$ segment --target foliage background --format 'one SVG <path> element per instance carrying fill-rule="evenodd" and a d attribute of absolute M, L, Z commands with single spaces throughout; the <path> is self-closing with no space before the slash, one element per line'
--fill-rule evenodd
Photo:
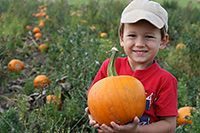
<path fill-rule="evenodd" d="M 84 111 L 87 106 L 87 91 L 103 61 L 111 56 L 109 51 L 113 45 L 117 46 L 120 51 L 118 56 L 123 57 L 125 56 L 122 49 L 119 45 L 118 33 L 117 33 L 120 15 L 124 7 L 127 5 L 128 1 L 111 0 L 105 1 L 90 0 L 85 4 L 76 4 L 71 1 L 57 0 L 56 2 L 44 1 L 41 2 L 29 0 L 24 1 L 20 0 L 1 0 L 0 4 L 0 91 L 1 114 L 0 115 L 0 126 L 1 132 L 73 132 L 97 132 L 89 126 L 87 116 Z M 199 110 L 199 105 L 200 79 L 199 72 L 200 64 L 199 60 L 200 50 L 200 24 L 199 17 L 200 11 L 198 1 L 194 0 L 192 5 L 188 4 L 181 5 L 176 1 L 168 1 L 164 0 L 161 3 L 169 13 L 169 42 L 166 49 L 160 51 L 156 58 L 161 67 L 165 68 L 177 78 L 178 82 L 178 108 L 185 106 L 191 106 Z M 57 106 L 55 103 L 49 104 L 45 104 L 41 107 L 31 108 L 28 101 L 27 97 L 34 93 L 41 93 L 41 90 L 34 87 L 33 82 L 34 78 L 39 74 L 44 74 L 50 78 L 51 82 L 44 90 L 47 90 L 46 95 L 51 94 L 58 96 L 62 94 L 63 105 L 61 110 L 57 110 Z M 39 12 L 39 7 L 46 4 L 47 9 L 46 12 L 51 18 L 45 21 L 46 26 L 42 28 L 43 37 L 39 39 L 33 39 L 33 32 L 25 30 L 26 25 L 33 27 L 38 26 L 39 21 L 44 18 L 36 18 L 32 14 Z M 200 121 L 199 116 L 199 112 L 192 114 L 193 125 L 185 125 L 177 126 L 176 132 L 198 132 L 200 129 L 198 125 Z M 24 70 L 16 72 L 8 71 L 7 65 L 10 60 L 15 58 L 22 60 L 25 66 Z M 45 43 L 49 46 L 48 51 L 38 51 L 38 45 Z M 68 77 L 65 82 L 68 87 L 63 87 L 57 80 L 67 75 Z M 176 45 L 183 42 L 187 48 L 176 51 Z M 107 33 L 106 37 L 99 36 L 103 32 Z M 95 29 L 91 30 L 92 25 Z"/>

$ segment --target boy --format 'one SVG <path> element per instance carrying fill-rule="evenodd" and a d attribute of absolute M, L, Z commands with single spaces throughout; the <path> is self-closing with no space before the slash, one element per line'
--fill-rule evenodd
<path fill-rule="evenodd" d="M 121 18 L 121 23 L 119 28 L 119 32 L 120 44 L 124 49 L 127 56 L 126 58 L 117 58 L 115 64 L 116 70 L 119 75 L 129 75 L 135 77 L 141 81 L 144 86 L 146 94 L 146 108 L 143 115 L 139 120 L 136 116 L 133 121 L 125 125 L 118 125 L 112 121 L 111 123 L 112 127 L 109 127 L 104 124 L 100 125 L 94 120 L 90 113 L 89 108 L 84 109 L 87 113 L 90 120 L 90 125 L 97 129 L 100 132 L 107 132 L 105 133 L 114 132 L 118 133 L 129 132 L 146 132 L 144 133 L 151 132 L 155 133 L 157 132 L 161 133 L 162 132 L 174 132 L 176 127 L 176 115 L 178 115 L 177 110 L 177 80 L 170 73 L 165 70 L 160 68 L 156 61 L 154 59 L 160 49 L 164 49 L 166 45 L 168 38 L 168 34 L 166 33 L 168 29 L 168 15 L 166 11 L 157 3 L 152 1 L 144 0 L 134 0 L 123 10 Z M 96 76 L 94 80 L 92 86 L 98 81 L 106 77 L 107 77 L 107 68 L 110 58 L 104 62 Z"/>

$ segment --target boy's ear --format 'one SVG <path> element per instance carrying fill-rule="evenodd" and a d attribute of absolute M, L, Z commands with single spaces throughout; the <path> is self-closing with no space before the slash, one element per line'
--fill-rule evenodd
<path fill-rule="evenodd" d="M 169 36 L 167 33 L 165 36 L 161 41 L 160 48 L 158 49 L 164 49 L 166 46 Z"/>
<path fill-rule="evenodd" d="M 123 48 L 124 44 L 123 35 L 122 35 L 119 33 L 120 44 Z"/>

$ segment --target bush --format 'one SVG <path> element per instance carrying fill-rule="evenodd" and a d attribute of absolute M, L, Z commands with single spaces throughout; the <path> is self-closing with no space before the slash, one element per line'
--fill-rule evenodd
<path fill-rule="evenodd" d="M 14 108 L 8 108 L 10 109 L 6 111 L 1 115 L 0 122 L 0 128 L 2 133 L 12 132 L 17 133 L 22 131 L 22 124 L 19 119 L 20 119 L 20 117 L 17 110 Z"/>

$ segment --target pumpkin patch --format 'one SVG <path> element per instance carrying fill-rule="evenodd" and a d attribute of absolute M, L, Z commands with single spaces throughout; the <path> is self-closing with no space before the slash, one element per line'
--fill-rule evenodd
<path fill-rule="evenodd" d="M 116 46 L 119 50 L 118 57 L 127 57 L 119 43 L 118 32 L 120 15 L 122 10 L 130 1 L 110 0 L 105 1 L 97 0 L 68 1 L 62 0 L 0 0 L 0 85 L 0 132 L 4 133 L 15 132 L 46 132 L 95 133 L 99 131 L 93 128 L 90 124 L 85 108 L 88 107 L 87 100 L 87 92 L 104 60 L 108 59 L 111 47 Z M 200 70 L 199 72 L 200 64 L 199 58 L 200 52 L 200 24 L 199 20 L 200 8 L 199 0 L 184 0 L 174 1 L 172 0 L 158 1 L 167 8 L 169 18 L 168 21 L 169 26 L 168 29 L 169 38 L 165 49 L 159 51 L 158 55 L 155 59 L 161 66 L 177 78 L 177 106 L 180 107 L 190 106 L 196 108 L 195 112 L 191 110 L 191 115 L 183 115 L 183 120 L 179 117 L 177 121 L 190 121 L 185 124 L 177 125 L 175 133 L 195 133 L 200 131 L 200 112 L 199 114 L 200 102 L 199 95 L 200 89 Z M 131 105 L 125 102 L 122 107 L 123 98 L 119 99 L 118 94 L 130 103 L 132 99 L 128 96 L 130 89 L 128 85 L 128 79 L 126 84 L 121 85 L 117 82 L 125 81 L 126 77 L 117 76 L 112 76 L 114 80 L 108 82 L 113 82 L 109 87 L 114 89 L 116 85 L 122 88 L 111 94 L 114 100 L 106 100 L 110 97 L 110 92 L 98 89 L 95 94 L 101 95 L 101 98 L 92 97 L 95 102 L 90 104 L 98 103 L 98 108 L 102 107 L 98 110 L 97 114 L 102 113 L 102 118 L 106 118 L 107 109 L 113 114 L 118 111 L 121 115 L 130 114 L 124 110 Z M 39 88 L 34 85 L 34 79 L 41 74 L 49 78 L 50 82 L 42 83 Z M 21 61 L 23 66 L 19 64 L 15 65 L 9 63 L 12 59 L 17 59 Z M 185 44 L 186 48 L 179 48 L 178 52 L 175 47 L 181 43 Z M 41 44 L 46 44 L 49 49 L 42 48 L 42 52 L 38 50 Z M 51 98 L 52 103 L 47 103 L 47 95 L 56 95 Z M 57 98 L 61 99 L 63 107 L 59 110 L 60 105 L 57 105 Z M 40 34 L 32 33 L 35 27 L 40 28 Z M 116 107 L 108 107 L 102 102 L 108 102 Z M 126 118 L 126 116 L 118 116 L 113 115 L 115 120 L 117 117 Z M 100 36 L 103 32 L 107 34 L 106 36 Z M 121 105 L 119 111 L 116 106 L 117 106 Z M 126 95 L 121 94 L 122 89 Z M 132 121 L 132 118 L 126 121 Z"/>

